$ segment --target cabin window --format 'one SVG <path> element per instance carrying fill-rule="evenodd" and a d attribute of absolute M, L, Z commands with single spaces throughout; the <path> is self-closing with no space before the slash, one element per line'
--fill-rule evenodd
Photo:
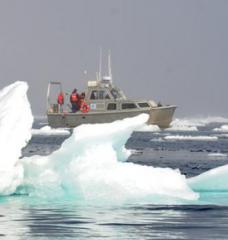
<path fill-rule="evenodd" d="M 97 91 L 92 91 L 90 99 L 97 99 L 97 95 L 98 97 L 97 92 Z"/>
<path fill-rule="evenodd" d="M 115 89 L 113 89 L 112 88 L 111 93 L 114 99 L 119 98 L 121 97 L 120 93 Z"/>
<path fill-rule="evenodd" d="M 122 109 L 132 109 L 137 108 L 136 104 L 134 103 L 123 103 L 122 105 Z"/>
<path fill-rule="evenodd" d="M 101 90 L 97 91 L 99 90 L 96 90 L 92 91 L 90 99 L 96 100 L 94 99 L 99 100 L 106 99 L 110 99 L 110 97 L 107 92 L 108 91 Z"/>
<path fill-rule="evenodd" d="M 105 91 L 104 94 L 104 99 L 110 99 L 110 97 L 107 91 Z"/>
<path fill-rule="evenodd" d="M 109 103 L 107 109 L 108 110 L 116 110 L 116 106 L 117 108 L 116 103 Z"/>
<path fill-rule="evenodd" d="M 150 107 L 148 103 L 146 102 L 142 102 L 144 103 L 138 103 L 139 107 L 141 108 L 145 108 Z"/>

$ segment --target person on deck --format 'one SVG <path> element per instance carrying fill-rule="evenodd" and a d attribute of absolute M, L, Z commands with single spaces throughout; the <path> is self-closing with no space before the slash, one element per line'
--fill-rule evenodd
<path fill-rule="evenodd" d="M 59 111 L 62 112 L 63 112 L 64 98 L 64 93 L 62 92 L 60 92 L 57 99 L 58 104 L 59 108 Z"/>
<path fill-rule="evenodd" d="M 79 103 L 79 109 L 84 101 L 85 97 L 85 92 L 83 92 L 80 94 Z"/>
<path fill-rule="evenodd" d="M 75 112 L 80 108 L 78 107 L 79 103 L 78 105 L 79 101 L 79 96 L 77 92 L 77 89 L 74 89 L 71 94 L 70 99 L 70 100 L 72 107 L 72 112 Z"/>

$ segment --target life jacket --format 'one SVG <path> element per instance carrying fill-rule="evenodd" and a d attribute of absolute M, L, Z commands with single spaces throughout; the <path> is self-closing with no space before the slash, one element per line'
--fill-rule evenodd
<path fill-rule="evenodd" d="M 64 102 L 64 96 L 61 94 L 59 94 L 58 97 L 58 104 L 62 105 Z"/>
<path fill-rule="evenodd" d="M 78 95 L 76 93 L 72 93 L 70 98 L 71 102 L 76 103 L 78 100 Z"/>

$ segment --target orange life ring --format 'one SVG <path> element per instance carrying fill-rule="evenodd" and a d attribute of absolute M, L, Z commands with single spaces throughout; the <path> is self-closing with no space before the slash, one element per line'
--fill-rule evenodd
<path fill-rule="evenodd" d="M 90 109 L 89 105 L 85 102 L 84 101 L 81 105 L 80 109 L 82 113 L 87 113 Z"/>

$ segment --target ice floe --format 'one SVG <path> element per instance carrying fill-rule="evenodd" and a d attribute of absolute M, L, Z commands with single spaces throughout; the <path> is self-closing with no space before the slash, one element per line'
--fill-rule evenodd
<path fill-rule="evenodd" d="M 182 141 L 180 140 L 189 141 L 217 141 L 218 139 L 218 137 L 216 136 L 194 136 L 188 135 L 190 136 L 174 135 L 168 135 L 170 136 L 165 136 L 164 139 L 167 140 L 178 140 Z"/>
<path fill-rule="evenodd" d="M 223 125 L 219 128 L 212 129 L 214 130 L 212 131 L 221 132 L 228 132 L 228 125 Z"/>
<path fill-rule="evenodd" d="M 61 129 L 62 128 L 58 129 L 54 129 L 49 126 L 45 126 L 39 129 L 32 129 L 32 135 L 70 135 L 70 130 L 68 129 L 63 128 Z"/>

